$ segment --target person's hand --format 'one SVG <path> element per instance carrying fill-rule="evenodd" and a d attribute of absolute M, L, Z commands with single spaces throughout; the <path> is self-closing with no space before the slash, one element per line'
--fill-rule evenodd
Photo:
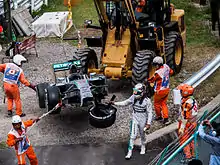
<path fill-rule="evenodd" d="M 36 119 L 32 119 L 33 123 L 36 122 L 36 123 L 41 119 L 37 118 Z"/>
<path fill-rule="evenodd" d="M 108 102 L 113 105 L 116 103 L 113 101 Z"/>
<path fill-rule="evenodd" d="M 150 83 L 150 85 L 153 89 L 154 86 L 154 83 Z"/>
<path fill-rule="evenodd" d="M 150 124 L 147 124 L 144 129 L 144 133 L 145 132 L 150 129 Z"/>
<path fill-rule="evenodd" d="M 179 136 L 180 135 L 183 135 L 184 133 L 184 128 L 180 128 L 178 131 Z"/>
<path fill-rule="evenodd" d="M 16 143 L 23 140 L 23 138 L 16 138 L 15 141 Z"/>
<path fill-rule="evenodd" d="M 148 83 L 150 83 L 150 85 L 155 83 L 154 82 L 153 79 L 154 81 L 154 76 L 151 77 L 147 79 Z"/>
<path fill-rule="evenodd" d="M 202 123 L 203 126 L 206 126 L 204 125 L 211 127 L 212 127 L 212 126 L 209 120 L 204 120 Z"/>
<path fill-rule="evenodd" d="M 32 84 L 30 84 L 29 87 L 35 91 L 36 91 L 36 86 Z"/>

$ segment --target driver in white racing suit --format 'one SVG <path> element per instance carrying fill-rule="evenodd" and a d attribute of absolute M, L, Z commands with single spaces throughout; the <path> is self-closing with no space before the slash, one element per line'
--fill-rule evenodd
<path fill-rule="evenodd" d="M 128 148 L 128 152 L 125 158 L 128 159 L 130 159 L 132 155 L 133 145 L 134 147 L 134 142 L 137 136 L 139 130 L 140 135 L 141 139 L 141 150 L 140 154 L 145 154 L 145 130 L 150 128 L 151 123 L 152 119 L 152 105 L 151 100 L 144 95 L 145 91 L 145 87 L 143 84 L 139 83 L 133 88 L 133 94 L 131 97 L 124 101 L 118 102 L 113 102 L 111 103 L 117 106 L 125 106 L 132 105 L 133 111 L 130 130 L 130 138 Z"/>

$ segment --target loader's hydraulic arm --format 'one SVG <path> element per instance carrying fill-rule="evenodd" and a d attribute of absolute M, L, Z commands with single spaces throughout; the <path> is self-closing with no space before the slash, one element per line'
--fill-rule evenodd
<path fill-rule="evenodd" d="M 117 2 L 115 3 L 116 15 L 116 21 L 115 19 L 116 24 L 115 39 L 116 40 L 120 40 L 121 38 L 120 28 L 121 26 L 121 17 L 120 6 L 119 2 Z"/>
<path fill-rule="evenodd" d="M 99 18 L 100 25 L 109 25 L 107 26 L 111 29 L 116 28 L 115 40 L 119 40 L 121 39 L 120 34 L 120 30 L 122 26 L 124 30 L 127 26 L 132 25 L 136 25 L 136 21 L 134 13 L 131 2 L 130 0 L 121 0 L 123 1 L 115 0 L 110 1 L 100 0 L 94 0 L 94 2 Z"/>

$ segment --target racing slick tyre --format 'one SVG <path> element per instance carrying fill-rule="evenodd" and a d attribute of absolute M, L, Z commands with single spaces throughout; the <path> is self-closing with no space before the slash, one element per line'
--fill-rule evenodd
<path fill-rule="evenodd" d="M 182 66 L 184 49 L 183 46 L 183 41 L 181 36 L 178 32 L 172 31 L 170 32 L 169 32 L 165 38 L 165 49 L 166 61 L 167 65 L 172 68 L 175 74 L 180 72 Z"/>
<path fill-rule="evenodd" d="M 81 60 L 81 63 L 82 71 L 84 74 L 88 74 L 90 69 L 97 69 L 98 67 L 98 59 L 96 53 L 93 49 L 87 48 L 82 48 L 84 49 L 79 49 L 76 51 L 74 57 L 73 55 L 73 60 Z"/>
<path fill-rule="evenodd" d="M 42 84 L 38 84 L 36 87 L 37 92 L 35 93 L 37 93 L 38 103 L 40 108 L 46 108 L 45 99 L 46 99 L 45 95 L 46 97 L 46 90 L 49 85 L 48 83 L 40 83 Z"/>
<path fill-rule="evenodd" d="M 116 119 L 116 115 L 117 109 L 111 105 L 108 109 L 108 105 L 99 103 L 96 105 L 94 105 L 89 108 L 89 121 L 90 125 L 91 125 L 97 128 L 105 128 L 109 127 L 113 125 Z"/>
<path fill-rule="evenodd" d="M 56 86 L 49 86 L 47 89 L 47 110 L 49 111 L 53 109 L 60 101 L 61 103 L 61 97 L 59 88 Z M 52 114 L 59 114 L 61 110 L 61 107 L 57 109 L 54 111 L 50 113 Z"/>
<path fill-rule="evenodd" d="M 132 85 L 134 86 L 138 83 L 145 83 L 147 78 L 153 76 L 153 75 L 155 71 L 153 67 L 152 68 L 152 63 L 153 59 L 156 55 L 154 51 L 148 50 L 142 50 L 137 52 L 135 57 L 134 58 L 132 70 Z M 152 91 L 153 91 L 152 87 L 147 83 L 145 84 L 147 88 L 146 91 L 148 97 L 150 97 L 153 95 Z"/>

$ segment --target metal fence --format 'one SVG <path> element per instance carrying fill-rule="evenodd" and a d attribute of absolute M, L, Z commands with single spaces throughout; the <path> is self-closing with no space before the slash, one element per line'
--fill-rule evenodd
<path fill-rule="evenodd" d="M 182 165 L 186 163 L 182 163 L 181 160 L 184 160 L 184 157 L 183 148 L 194 140 L 195 149 L 195 153 L 196 159 L 198 159 L 202 160 L 203 163 L 204 161 L 204 165 L 208 164 L 209 156 L 209 152 L 208 147 L 210 146 L 205 145 L 202 140 L 198 137 L 198 127 L 203 120 L 206 119 L 210 120 L 210 122 L 217 121 L 215 122 L 220 122 L 220 104 L 218 104 L 212 111 L 208 112 L 208 110 L 204 112 L 203 116 L 198 120 L 198 124 L 199 123 L 196 129 L 191 129 L 188 131 L 192 133 L 189 134 L 193 134 L 182 144 L 180 144 L 180 137 L 176 139 L 171 143 L 159 154 L 147 165 Z"/>
<path fill-rule="evenodd" d="M 43 6 L 42 5 L 46 4 L 44 5 L 48 5 L 48 0 L 12 0 L 10 1 L 11 3 L 11 8 L 14 9 L 18 9 L 16 8 L 21 7 L 25 6 L 24 7 L 31 10 L 31 12 L 41 10 L 39 9 Z M 0 0 L 0 15 L 3 15 L 4 13 L 4 9 L 3 2 L 6 0 Z"/>
<path fill-rule="evenodd" d="M 183 157 L 183 153 L 179 152 L 182 151 L 185 146 L 192 142 L 193 139 L 194 141 L 195 145 L 195 146 L 199 152 L 196 158 L 197 159 L 201 160 L 204 164 L 208 164 L 209 160 L 210 150 L 210 146 L 206 144 L 204 144 L 204 141 L 200 139 L 199 140 L 194 140 L 198 136 L 198 131 L 196 131 L 193 135 L 178 148 L 161 164 L 164 165 L 177 165 L 181 164 L 180 161 Z M 210 118 L 211 117 L 206 118 L 209 119 L 211 123 L 212 122 L 214 121 L 219 122 L 220 120 L 220 106 L 218 106 L 215 111 L 217 111 L 217 113 L 213 116 Z"/>
<path fill-rule="evenodd" d="M 216 71 L 220 66 L 220 54 L 216 54 L 218 55 L 211 61 L 202 68 L 197 72 L 190 77 L 190 78 L 183 82 L 183 84 L 187 84 L 190 85 L 195 88 L 196 87 L 202 82 L 208 78 L 206 77 L 208 77 Z M 173 100 L 174 104 L 180 104 L 181 102 L 181 97 L 180 90 L 176 89 L 173 89 Z"/>
<path fill-rule="evenodd" d="M 183 151 L 182 153 L 183 148 L 193 140 L 198 148 L 196 148 L 196 157 L 202 160 L 206 163 L 207 159 L 204 155 L 204 147 L 201 148 L 201 140 L 200 143 L 197 143 L 197 139 L 198 133 L 197 128 L 195 129 L 190 129 L 189 127 L 189 132 L 193 133 L 192 134 L 183 144 L 180 144 L 180 137 L 176 139 L 171 143 L 158 155 L 155 158 L 149 165 L 177 165 L 181 164 L 181 161 L 180 161 L 183 157 Z M 197 86 L 217 70 L 220 66 L 220 54 L 218 54 L 214 59 L 207 64 L 201 69 L 190 77 L 190 78 L 183 82 L 183 84 L 187 84 L 193 86 L 194 88 Z M 219 122 L 220 120 L 220 103 L 218 103 L 218 105 L 212 111 L 207 114 L 204 114 L 209 111 L 206 110 L 205 112 L 202 117 L 197 120 L 197 123 L 199 123 L 204 119 L 210 119 L 210 121 L 215 121 L 217 117 Z M 180 97 L 181 99 L 180 91 L 176 89 L 174 89 L 174 103 L 179 104 L 180 104 Z M 199 151 L 198 153 L 198 149 L 199 147 Z M 205 146 L 207 145 L 202 145 Z"/>

